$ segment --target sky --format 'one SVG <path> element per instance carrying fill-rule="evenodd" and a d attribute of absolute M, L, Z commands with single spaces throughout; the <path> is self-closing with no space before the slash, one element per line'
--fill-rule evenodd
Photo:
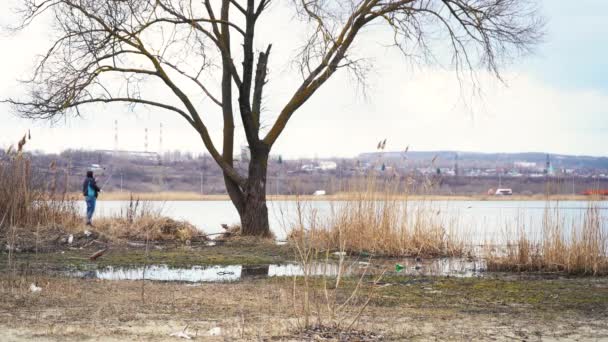
<path fill-rule="evenodd" d="M 413 66 L 398 52 L 382 44 L 387 38 L 370 34 L 357 46 L 371 52 L 369 62 L 373 67 L 365 93 L 343 72 L 330 79 L 304 106 L 297 111 L 272 151 L 287 158 L 334 157 L 350 157 L 374 150 L 379 140 L 387 139 L 387 150 L 403 150 L 407 145 L 412 151 L 451 150 L 482 152 L 541 152 L 582 155 L 608 156 L 608 27 L 608 2 L 600 0 L 561 1 L 540 0 L 540 9 L 547 23 L 545 38 L 533 54 L 502 67 L 503 83 L 481 72 L 475 86 L 466 80 L 462 85 L 454 73 L 442 67 L 430 65 Z M 133 110 L 121 105 L 83 107 L 81 118 L 69 117 L 53 122 L 35 122 L 15 117 L 7 105 L 0 104 L 0 148 L 14 144 L 29 128 L 33 137 L 27 148 L 55 152 L 70 148 L 114 149 L 114 121 L 118 120 L 118 148 L 128 150 L 144 150 L 144 129 L 148 128 L 148 151 L 180 150 L 200 153 L 205 151 L 200 138 L 191 127 L 173 113 L 142 107 Z M 270 66 L 270 80 L 265 95 L 263 124 L 269 125 L 298 83 L 299 77 L 289 62 L 294 55 L 294 41 L 298 41 L 298 27 L 280 7 L 260 27 L 256 48 L 261 49 L 269 42 L 273 43 Z M 24 31 L 15 34 L 1 33 L 0 40 L 0 98 L 24 96 L 25 89 L 19 80 L 30 76 L 37 54 L 45 53 L 51 43 L 49 21 L 43 18 Z M 221 113 L 202 100 L 200 104 L 215 141 L 219 141 L 221 132 Z M 0 3 L 0 26 L 15 23 L 11 9 L 18 0 Z M 148 91 L 159 98 L 168 96 L 162 85 L 150 84 Z M 236 146 L 246 143 L 244 134 L 237 133 Z M 163 144 L 159 144 L 159 125 L 163 124 Z"/>

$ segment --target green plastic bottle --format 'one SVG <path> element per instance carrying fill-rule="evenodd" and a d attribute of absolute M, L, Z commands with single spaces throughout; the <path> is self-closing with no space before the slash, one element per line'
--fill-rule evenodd
<path fill-rule="evenodd" d="M 404 266 L 400 264 L 396 264 L 395 267 L 395 271 L 397 272 L 401 272 L 404 268 Z"/>

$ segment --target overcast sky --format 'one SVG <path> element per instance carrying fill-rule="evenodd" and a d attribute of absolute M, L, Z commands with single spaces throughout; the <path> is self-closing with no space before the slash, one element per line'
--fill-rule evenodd
<path fill-rule="evenodd" d="M 387 138 L 387 150 L 401 150 L 409 145 L 412 150 L 453 150 L 487 152 L 523 152 L 532 151 L 569 154 L 608 156 L 608 8 L 608 2 L 600 0 L 558 1 L 544 0 L 541 6 L 547 21 L 547 37 L 534 55 L 504 68 L 505 85 L 481 74 L 479 82 L 483 95 L 471 96 L 475 89 L 467 84 L 460 86 L 455 74 L 438 67 L 411 67 L 399 53 L 371 40 L 363 42 L 371 54 L 374 70 L 370 76 L 366 97 L 344 73 L 332 79 L 297 112 L 274 148 L 274 153 L 290 157 L 313 157 L 352 156 L 375 149 L 376 141 Z M 31 129 L 33 138 L 29 148 L 55 152 L 69 148 L 110 149 L 114 147 L 113 120 L 119 120 L 119 149 L 144 150 L 144 127 L 149 129 L 149 150 L 156 151 L 159 145 L 158 128 L 162 121 L 164 128 L 163 149 L 203 152 L 203 146 L 197 134 L 173 113 L 138 107 L 134 112 L 121 105 L 83 108 L 84 118 L 67 118 L 52 125 L 47 122 L 33 122 L 11 116 L 8 106 L 0 104 L 0 146 L 5 147 L 16 142 L 27 129 Z M 268 125 L 299 79 L 290 67 L 289 57 L 293 55 L 293 35 L 285 34 L 297 29 L 290 18 L 277 10 L 259 31 L 261 39 L 258 48 L 269 42 L 273 43 L 269 86 L 266 93 L 265 104 Z M 30 74 L 36 55 L 45 52 L 50 45 L 48 21 L 42 20 L 24 32 L 0 36 L 0 97 L 17 96 L 25 92 L 17 80 L 25 78 Z M 215 139 L 219 139 L 221 116 L 215 108 L 208 108 L 209 123 Z M 10 1 L 0 3 L 0 25 L 11 24 Z M 246 142 L 241 133 L 237 138 L 236 146 Z M 163 96 L 165 89 L 153 89 L 158 96 Z"/>

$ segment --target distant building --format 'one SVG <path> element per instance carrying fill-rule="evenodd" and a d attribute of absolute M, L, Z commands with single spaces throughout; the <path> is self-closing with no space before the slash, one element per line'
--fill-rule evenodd
<path fill-rule="evenodd" d="M 310 172 L 317 170 L 322 171 L 327 171 L 336 170 L 337 168 L 337 163 L 332 161 L 322 161 L 317 164 L 319 165 L 311 164 L 305 164 L 301 166 L 301 170 L 303 171 Z"/>
<path fill-rule="evenodd" d="M 101 171 L 105 169 L 100 165 L 98 164 L 91 164 L 88 169 L 91 171 L 97 172 L 95 171 Z"/>
<path fill-rule="evenodd" d="M 159 160 L 160 156 L 158 153 L 154 152 L 137 151 L 117 150 L 98 150 L 94 152 L 107 154 L 111 156 L 118 157 L 142 159 L 151 160 Z"/>
<path fill-rule="evenodd" d="M 337 168 L 337 163 L 332 161 L 320 161 L 319 164 L 318 169 L 325 171 L 334 170 L 338 169 Z"/>
<path fill-rule="evenodd" d="M 449 176 L 456 176 L 456 171 L 449 168 L 440 168 L 440 172 L 442 175 Z"/>
<path fill-rule="evenodd" d="M 509 177 L 521 177 L 523 176 L 522 173 L 518 172 L 515 170 L 511 170 L 505 174 Z"/>
<path fill-rule="evenodd" d="M 425 175 L 427 175 L 435 173 L 437 171 L 433 168 L 429 167 L 426 167 L 422 168 L 417 168 L 417 171 L 422 174 Z"/>
<path fill-rule="evenodd" d="M 313 164 L 305 164 L 301 166 L 301 169 L 302 171 L 311 172 L 315 170 L 315 165 Z"/>
<path fill-rule="evenodd" d="M 521 169 L 533 169 L 537 167 L 537 163 L 533 162 L 520 161 L 516 161 L 515 163 L 514 161 L 514 167 Z"/>
<path fill-rule="evenodd" d="M 550 156 L 548 153 L 546 156 L 546 165 L 545 174 L 550 176 L 554 175 L 554 170 L 550 160 Z"/>
<path fill-rule="evenodd" d="M 508 196 L 513 195 L 512 189 L 508 188 L 500 188 L 496 190 L 495 195 L 500 196 Z"/>

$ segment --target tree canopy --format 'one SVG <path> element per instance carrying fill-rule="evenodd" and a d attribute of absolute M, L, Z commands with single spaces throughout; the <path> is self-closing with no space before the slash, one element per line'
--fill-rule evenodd
<path fill-rule="evenodd" d="M 267 163 L 268 154 L 295 112 L 329 79 L 339 70 L 344 69 L 363 79 L 368 66 L 362 58 L 351 56 L 352 46 L 366 27 L 381 26 L 391 37 L 394 46 L 408 58 L 421 57 L 432 62 L 436 55 L 434 47 L 438 45 L 450 58 L 450 64 L 459 75 L 485 68 L 500 78 L 500 63 L 529 52 L 541 38 L 543 24 L 533 0 L 174 0 L 21 0 L 20 14 L 23 28 L 45 13 L 51 13 L 57 38 L 41 58 L 28 82 L 31 90 L 22 98 L 8 100 L 20 115 L 36 119 L 50 119 L 69 113 L 78 115 L 83 106 L 94 103 L 123 103 L 155 107 L 178 114 L 199 134 L 205 147 L 224 172 L 228 191 L 239 212 L 243 211 L 251 193 L 264 191 L 265 168 L 251 168 L 254 163 Z M 272 18 L 273 10 L 279 6 L 289 6 L 295 19 L 307 26 L 294 61 L 301 80 L 298 87 L 288 96 L 268 127 L 260 127 L 263 106 L 264 90 L 268 77 L 268 63 L 275 45 L 256 34 L 257 23 Z M 240 174 L 233 166 L 235 117 L 239 117 L 252 155 L 249 175 Z M 222 147 L 216 146 L 210 134 L 206 119 L 212 105 L 221 111 L 223 119 Z M 148 97 L 142 89 L 152 81 L 172 96 Z M 300 39 L 303 32 L 293 32 L 294 39 Z M 203 106 L 196 98 L 201 96 L 206 98 Z"/>

